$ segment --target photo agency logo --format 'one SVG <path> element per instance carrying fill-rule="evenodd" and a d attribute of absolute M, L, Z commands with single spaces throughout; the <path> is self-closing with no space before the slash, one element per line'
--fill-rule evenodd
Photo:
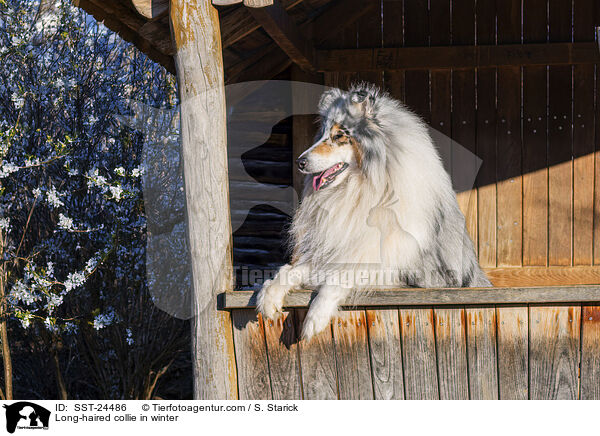
<path fill-rule="evenodd" d="M 47 430 L 49 427 L 49 423 L 51 412 L 45 408 L 37 404 L 30 402 L 22 401 L 8 405 L 4 405 L 6 420 L 6 429 L 8 433 L 14 433 L 16 429 L 24 429 L 31 430 L 42 429 Z"/>
<path fill-rule="evenodd" d="M 269 143 L 278 124 L 292 116 L 317 115 L 321 95 L 335 88 L 315 84 L 291 81 L 258 81 L 228 85 L 221 89 L 208 89 L 204 94 L 182 101 L 180 106 L 172 108 L 156 108 L 137 101 L 127 101 L 129 113 L 114 116 L 122 124 L 140 132 L 144 137 L 144 148 L 142 153 L 144 202 L 147 224 L 146 268 L 149 290 L 155 306 L 180 319 L 192 318 L 210 304 L 214 296 L 230 285 L 223 283 L 223 268 L 230 268 L 230 235 L 246 225 L 258 226 L 256 208 L 270 207 L 269 212 L 262 212 L 264 217 L 293 216 L 300 194 L 285 177 L 292 174 L 292 156 Z M 379 244 L 372 262 L 363 269 L 378 282 L 382 268 L 392 266 L 397 251 L 389 234 L 405 234 L 407 243 L 416 241 L 398 213 L 399 208 L 398 193 L 392 189 L 380 198 L 374 198 L 372 207 L 365 216 L 367 227 Z M 466 203 L 471 202 L 470 196 L 481 161 L 476 155 L 436 129 L 429 127 L 429 134 L 442 159 L 456 192 L 467 194 Z M 260 252 L 267 250 L 257 241 L 255 262 L 249 265 L 236 264 L 232 275 L 238 275 L 243 287 L 253 287 L 272 277 L 280 265 L 270 264 L 261 269 Z M 215 144 L 223 140 L 220 121 L 209 113 L 189 118 L 193 112 L 188 107 L 204 107 L 203 100 L 226 99 L 227 122 L 226 126 L 227 160 L 215 154 Z M 229 208 L 232 228 L 215 227 L 217 223 L 226 221 L 213 219 L 218 212 L 204 206 L 208 199 L 220 209 Z M 363 277 L 355 278 L 358 265 L 336 265 L 334 273 L 352 271 L 351 284 Z M 389 284 L 395 286 L 394 276 L 410 277 L 439 272 L 430 267 L 431 271 L 392 274 Z M 200 177 L 202 184 L 194 183 L 196 191 L 190 191 L 184 180 L 191 177 Z M 181 150 L 181 136 L 194 144 L 193 150 Z M 192 264 L 189 256 L 190 251 L 204 258 Z M 195 234 L 196 247 L 190 247 L 187 233 Z M 327 204 L 319 204 L 324 214 L 329 213 Z M 187 207 L 194 213 L 195 219 L 189 219 Z M 264 159 L 265 153 L 273 153 L 272 159 Z M 214 253 L 223 253 L 225 258 L 217 258 Z M 193 294 L 192 280 L 198 290 Z M 311 144 L 310 138 L 306 138 L 308 148 Z M 287 138 L 290 149 L 292 139 Z"/>

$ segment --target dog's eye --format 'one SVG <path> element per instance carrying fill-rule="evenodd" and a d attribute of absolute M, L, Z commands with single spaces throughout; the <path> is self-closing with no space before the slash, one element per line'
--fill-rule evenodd
<path fill-rule="evenodd" d="M 345 135 L 344 133 L 340 132 L 336 133 L 333 137 L 333 140 L 337 141 L 338 140 L 342 139 Z"/>

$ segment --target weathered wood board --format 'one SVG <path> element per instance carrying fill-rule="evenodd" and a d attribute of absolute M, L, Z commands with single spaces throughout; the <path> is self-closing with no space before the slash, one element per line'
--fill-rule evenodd
<path fill-rule="evenodd" d="M 437 372 L 435 333 L 433 309 L 400 309 L 400 316 L 405 392 L 405 398 L 410 400 L 425 399 L 439 399 L 439 388 Z"/>
<path fill-rule="evenodd" d="M 302 384 L 304 399 L 332 400 L 338 398 L 337 376 L 335 354 L 332 332 L 331 327 L 312 338 L 310 342 L 300 341 L 300 360 Z M 300 309 L 298 313 L 296 330 L 300 333 L 302 324 L 306 315 L 306 309 Z"/>
<path fill-rule="evenodd" d="M 497 319 L 498 369 L 499 399 L 516 400 L 528 399 L 528 368 L 529 364 L 528 343 L 528 307 L 497 307 Z"/>
<path fill-rule="evenodd" d="M 361 310 L 354 311 L 341 311 L 333 321 L 333 333 L 339 394 L 339 399 L 345 400 L 352 399 L 358 399 L 365 400 L 374 398 L 371 374 L 367 329 L 365 312 Z"/>
<path fill-rule="evenodd" d="M 366 310 L 373 385 L 375 399 L 385 400 L 404 399 L 404 388 L 399 315 L 396 309 Z"/>
<path fill-rule="evenodd" d="M 300 380 L 300 372 L 298 342 L 298 335 L 296 331 L 295 318 L 295 311 L 290 311 L 283 314 L 284 315 L 276 320 L 264 320 L 264 326 L 265 336 L 271 384 L 272 394 L 273 399 L 277 400 L 282 399 L 302 399 L 302 392 Z"/>
<path fill-rule="evenodd" d="M 255 310 L 249 309 L 238 310 L 232 313 L 233 332 L 238 379 L 238 389 L 239 399 L 272 399 L 270 375 L 265 339 L 265 333 L 262 318 L 256 314 Z"/>
<path fill-rule="evenodd" d="M 232 312 L 239 396 L 243 399 L 467 399 L 484 400 L 507 399 L 600 399 L 600 307 L 582 303 L 556 305 L 484 306 L 415 308 L 409 307 L 372 306 L 364 310 L 342 310 L 331 326 L 307 343 L 296 336 L 307 309 L 295 309 L 277 322 L 263 321 L 250 309 L 236 309 Z"/>
<path fill-rule="evenodd" d="M 529 337 L 529 387 L 529 393 L 530 399 L 550 399 L 573 400 L 579 397 L 578 375 L 580 358 L 579 354 L 580 344 L 581 306 L 557 306 L 551 307 L 541 306 L 530 306 Z"/>
<path fill-rule="evenodd" d="M 487 307 L 483 308 L 465 308 L 466 316 L 467 338 L 467 351 L 469 372 L 468 375 L 470 399 L 477 400 L 489 400 L 498 399 L 497 343 L 496 309 L 493 307 Z"/>

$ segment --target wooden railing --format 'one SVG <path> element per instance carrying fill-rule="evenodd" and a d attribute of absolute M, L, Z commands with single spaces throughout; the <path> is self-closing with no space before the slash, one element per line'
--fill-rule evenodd
<path fill-rule="evenodd" d="M 345 307 L 364 307 L 414 305 L 465 305 L 549 303 L 595 302 L 600 302 L 600 285 L 582 285 L 578 286 L 528 287 L 456 288 L 419 288 L 375 290 L 364 294 L 355 296 L 347 301 Z M 233 291 L 222 294 L 222 309 L 256 308 L 256 291 Z M 285 300 L 285 307 L 292 308 L 298 308 L 307 307 L 316 293 L 309 290 L 290 291 Z"/>
<path fill-rule="evenodd" d="M 251 291 L 235 291 L 220 295 L 221 308 L 231 312 L 239 395 L 241 399 L 600 399 L 600 285 L 546 287 L 379 290 L 348 303 L 326 330 L 308 342 L 298 339 L 313 292 L 309 291 L 293 291 L 286 299 L 284 316 L 275 321 L 262 319 L 255 311 L 255 293 Z"/>

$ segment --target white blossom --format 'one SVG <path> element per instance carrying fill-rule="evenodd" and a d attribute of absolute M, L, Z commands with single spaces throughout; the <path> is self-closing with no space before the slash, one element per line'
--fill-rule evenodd
<path fill-rule="evenodd" d="M 23 107 L 24 103 L 24 98 L 20 96 L 16 93 L 14 93 L 11 95 L 11 99 L 15 105 L 16 108 L 19 109 Z"/>
<path fill-rule="evenodd" d="M 51 189 L 46 192 L 46 200 L 48 204 L 54 208 L 58 208 L 59 207 L 64 206 L 64 204 L 60 199 L 61 194 L 57 192 L 54 186 Z"/>
<path fill-rule="evenodd" d="M 59 215 L 59 220 L 58 225 L 61 229 L 68 230 L 74 230 L 73 219 L 68 217 L 61 213 Z"/>
<path fill-rule="evenodd" d="M 52 313 L 54 309 L 62 304 L 63 300 L 63 296 L 58 294 L 51 294 L 48 298 L 47 304 L 47 308 L 50 314 L 51 313 Z"/>
<path fill-rule="evenodd" d="M 139 177 L 145 173 L 144 169 L 141 165 L 133 169 L 131 173 L 132 177 Z"/>
<path fill-rule="evenodd" d="M 47 276 L 51 278 L 54 277 L 54 263 L 52 262 L 47 262 L 46 273 Z"/>
<path fill-rule="evenodd" d="M 114 169 L 114 173 L 120 176 L 125 176 L 125 169 L 121 166 Z"/>
<path fill-rule="evenodd" d="M 25 313 L 20 320 L 21 324 L 24 329 L 26 329 L 30 326 L 31 322 L 31 318 L 32 318 L 31 314 L 27 313 Z"/>
<path fill-rule="evenodd" d="M 10 229 L 10 219 L 8 218 L 0 218 L 0 229 L 7 231 Z"/>
<path fill-rule="evenodd" d="M 96 268 L 98 261 L 98 259 L 94 257 L 91 257 L 86 264 L 85 271 L 89 274 Z"/>
<path fill-rule="evenodd" d="M 86 280 L 84 273 L 80 272 L 74 272 L 76 273 L 71 273 L 67 276 L 67 280 L 64 282 L 65 290 L 64 292 L 67 293 L 76 288 L 82 285 Z"/>
<path fill-rule="evenodd" d="M 26 285 L 23 281 L 19 280 L 13 286 L 11 290 L 11 298 L 17 302 L 21 302 L 27 304 L 31 304 L 39 299 Z"/>
<path fill-rule="evenodd" d="M 110 186 L 110 190 L 113 198 L 118 201 L 119 200 L 122 198 L 123 190 L 120 186 Z"/>
<path fill-rule="evenodd" d="M 9 162 L 4 162 L 4 160 L 0 166 L 0 179 L 4 178 L 13 173 L 19 170 L 19 167 Z"/>

